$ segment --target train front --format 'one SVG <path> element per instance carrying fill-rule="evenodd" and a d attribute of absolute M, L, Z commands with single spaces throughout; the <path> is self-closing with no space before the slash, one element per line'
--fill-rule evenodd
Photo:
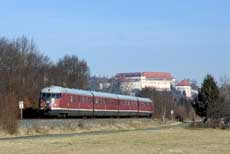
<path fill-rule="evenodd" d="M 53 109 L 54 108 L 58 108 L 60 103 L 60 101 L 62 97 L 61 91 L 59 87 L 51 86 L 53 87 L 48 87 L 41 90 L 39 100 L 39 108 L 41 112 L 45 114 L 47 113 L 51 113 Z"/>

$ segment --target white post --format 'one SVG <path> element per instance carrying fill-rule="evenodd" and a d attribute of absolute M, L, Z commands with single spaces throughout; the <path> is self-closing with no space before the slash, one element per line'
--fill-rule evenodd
<path fill-rule="evenodd" d="M 22 110 L 24 109 L 21 109 L 21 121 L 23 118 L 23 111 Z"/>
<path fill-rule="evenodd" d="M 171 120 L 173 120 L 173 116 L 174 112 L 172 109 L 170 113 L 171 113 Z"/>
<path fill-rule="evenodd" d="M 22 121 L 23 117 L 23 113 L 24 103 L 23 101 L 19 101 L 19 108 L 21 112 L 21 117 L 20 115 Z"/>

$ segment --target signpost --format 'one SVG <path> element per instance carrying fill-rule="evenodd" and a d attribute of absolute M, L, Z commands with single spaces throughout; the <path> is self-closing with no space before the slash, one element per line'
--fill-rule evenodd
<path fill-rule="evenodd" d="M 23 115 L 24 103 L 23 101 L 19 101 L 19 108 L 21 112 L 21 121 L 23 119 Z"/>
<path fill-rule="evenodd" d="M 170 113 L 171 113 L 171 118 L 173 121 L 173 116 L 174 112 L 172 109 Z"/>

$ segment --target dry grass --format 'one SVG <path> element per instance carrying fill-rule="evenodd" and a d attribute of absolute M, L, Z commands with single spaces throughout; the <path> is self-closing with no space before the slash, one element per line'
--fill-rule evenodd
<path fill-rule="evenodd" d="M 52 120 L 47 122 L 41 122 L 37 121 L 37 123 L 33 123 L 30 127 L 20 127 L 18 132 L 16 136 L 39 135 L 44 134 L 55 134 L 72 133 L 87 132 L 91 131 L 112 130 L 130 130 L 146 128 L 151 128 L 156 127 L 173 124 L 178 122 L 172 121 L 168 121 L 167 123 L 163 123 L 159 120 L 147 119 L 97 119 L 95 120 L 54 120 L 59 125 L 51 124 Z M 5 136 L 8 134 L 1 134 L 1 130 L 0 132 L 0 136 Z"/>
<path fill-rule="evenodd" d="M 179 128 L 174 128 L 172 129 L 163 130 L 155 131 L 136 131 L 119 133 L 115 133 L 100 135 L 96 135 L 74 136 L 70 137 L 42 138 L 21 140 L 9 141 L 0 141 L 0 153 L 15 154 L 29 154 L 33 153 L 38 154 L 64 154 L 62 153 L 69 154 L 177 154 L 175 153 L 184 154 L 215 154 L 219 153 L 224 154 L 230 154 L 230 132 L 225 130 L 204 129 L 194 130 L 185 129 Z"/>

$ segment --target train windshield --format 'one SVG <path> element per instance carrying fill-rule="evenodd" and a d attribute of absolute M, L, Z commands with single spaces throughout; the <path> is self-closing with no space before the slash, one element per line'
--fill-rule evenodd
<path fill-rule="evenodd" d="M 53 98 L 57 99 L 61 98 L 61 94 L 59 93 L 42 93 L 41 92 L 40 97 L 44 99 L 49 99 Z"/>

